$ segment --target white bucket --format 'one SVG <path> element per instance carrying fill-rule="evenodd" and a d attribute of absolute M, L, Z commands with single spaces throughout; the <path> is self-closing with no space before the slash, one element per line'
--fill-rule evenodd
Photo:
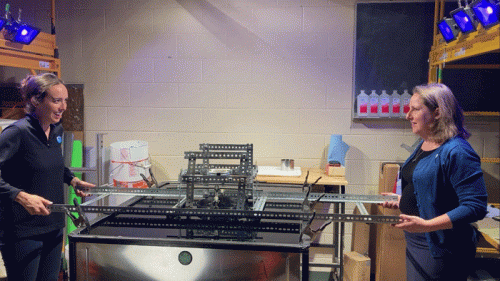
<path fill-rule="evenodd" d="M 144 141 L 134 140 L 129 141 L 117 142 L 110 144 L 111 151 L 110 156 L 110 171 L 114 186 L 132 188 L 148 188 L 147 184 L 141 176 L 142 173 L 149 181 L 151 178 L 149 171 L 150 165 L 148 150 L 148 143 Z"/>

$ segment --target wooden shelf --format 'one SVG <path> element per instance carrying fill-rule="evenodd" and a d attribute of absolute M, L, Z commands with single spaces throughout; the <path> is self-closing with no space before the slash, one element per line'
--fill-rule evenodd
<path fill-rule="evenodd" d="M 4 66 L 29 69 L 33 75 L 38 73 L 35 71 L 54 72 L 61 78 L 60 66 L 61 66 L 58 56 L 58 49 L 56 43 L 56 38 L 55 34 L 51 34 L 40 32 L 36 38 L 28 45 L 13 42 L 4 38 L 4 33 L 0 32 L 0 66 Z M 55 0 L 51 0 L 51 12 L 50 17 L 52 30 L 55 30 Z"/>
<path fill-rule="evenodd" d="M 485 30 L 481 24 L 477 25 L 477 30 L 468 34 L 459 33 L 458 38 L 450 43 L 446 43 L 443 38 L 437 27 L 437 23 L 444 15 L 445 0 L 435 0 L 434 30 L 433 35 L 433 44 L 429 56 L 429 73 L 428 78 L 429 82 L 440 82 L 440 72 L 447 64 L 469 58 L 491 53 L 500 52 L 500 24 L 495 25 Z M 493 69 L 500 69 L 498 62 L 493 62 L 492 64 L 470 65 L 470 68 Z M 466 65 L 460 65 L 450 64 L 450 68 L 466 68 Z"/>
<path fill-rule="evenodd" d="M 60 73 L 60 61 L 55 54 L 56 50 L 55 35 L 53 35 L 41 32 L 33 41 L 30 45 L 25 45 L 12 42 L 4 38 L 3 34 L 0 33 L 0 65 L 4 66 L 29 69 L 33 72 L 38 71 L 46 71 Z"/>
<path fill-rule="evenodd" d="M 464 115 L 467 116 L 474 116 L 491 117 L 496 117 L 500 116 L 500 112 L 484 112 L 480 111 L 478 112 L 474 112 L 470 111 L 472 112 L 464 112 Z"/>
<path fill-rule="evenodd" d="M 460 33 L 455 41 L 446 43 L 437 28 L 437 23 L 444 15 L 445 0 L 435 0 L 434 30 L 433 37 L 433 45 L 429 54 L 429 73 L 428 78 L 429 82 L 441 82 L 441 77 L 442 69 L 448 67 L 457 69 L 461 68 L 478 69 L 500 69 L 500 66 L 497 61 L 483 64 L 455 64 L 470 58 L 492 53 L 500 52 L 500 25 L 498 24 L 485 30 L 481 25 L 478 25 L 477 31 L 467 34 Z M 500 252 L 498 230 L 500 230 L 500 224 L 492 219 L 488 218 L 478 222 L 479 228 L 483 234 L 478 244 L 477 252 L 479 256 L 483 256 L 500 257 Z M 500 112 L 464 112 L 465 116 L 470 117 L 491 117 L 498 118 Z M 481 163 L 500 163 L 500 158 L 481 158 Z"/>
<path fill-rule="evenodd" d="M 478 30 L 474 32 L 465 35 L 461 33 L 459 34 L 458 39 L 449 43 L 444 42 L 440 34 L 435 35 L 434 43 L 429 56 L 429 62 L 431 66 L 442 64 L 448 63 L 483 54 L 500 51 L 500 25 L 494 26 L 487 30 L 478 25 Z M 498 65 L 492 65 L 493 68 L 500 68 Z"/>
<path fill-rule="evenodd" d="M 481 162 L 484 163 L 500 163 L 500 158 L 481 158 Z"/>

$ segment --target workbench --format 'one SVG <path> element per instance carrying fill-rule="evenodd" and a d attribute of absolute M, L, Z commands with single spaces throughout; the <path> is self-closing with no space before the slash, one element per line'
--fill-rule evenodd
<path fill-rule="evenodd" d="M 477 222 L 477 226 L 482 235 L 478 241 L 477 252 L 477 256 L 482 257 L 493 257 L 497 258 L 500 257 L 500 222 L 490 217 L 487 217 Z M 492 207 L 499 208 L 500 204 L 492 204 Z"/>
<path fill-rule="evenodd" d="M 344 239 L 345 229 L 344 222 L 334 222 L 330 228 L 325 229 L 321 235 L 311 245 L 309 267 L 311 271 L 325 271 L 325 269 L 338 269 L 335 276 L 336 280 L 343 280 L 343 259 Z M 291 189 L 294 187 L 299 188 L 304 184 L 308 171 L 308 183 L 313 183 L 320 177 L 322 178 L 316 183 L 311 192 L 345 194 L 345 188 L 348 183 L 344 176 L 330 176 L 326 175 L 324 170 L 317 168 L 301 168 L 302 171 L 301 176 L 269 176 L 257 175 L 255 179 L 258 186 L 260 182 L 271 185 L 276 184 L 283 184 L 290 185 Z M 315 211 L 321 213 L 329 212 L 345 214 L 345 203 L 320 203 L 315 207 Z M 315 224 L 321 224 L 320 221 Z"/>

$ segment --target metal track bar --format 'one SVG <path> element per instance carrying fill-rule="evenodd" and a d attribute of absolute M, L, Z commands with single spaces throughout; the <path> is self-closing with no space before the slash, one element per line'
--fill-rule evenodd
<path fill-rule="evenodd" d="M 123 218 L 117 217 L 106 221 L 99 225 L 118 227 L 143 227 L 158 228 L 181 229 L 212 230 L 239 231 L 254 231 L 269 232 L 296 233 L 300 232 L 300 223 L 266 222 L 260 222 L 256 223 L 252 222 L 227 221 L 205 220 L 179 220 L 175 219 L 167 220 L 163 218 Z"/>
<path fill-rule="evenodd" d="M 104 194 L 92 199 L 93 200 L 86 201 L 80 205 L 91 205 L 100 200 L 102 200 L 106 198 L 112 194 L 107 193 L 109 194 Z"/>
<path fill-rule="evenodd" d="M 126 188 L 110 187 L 103 186 L 99 187 L 95 187 L 84 190 L 87 194 L 96 195 L 102 194 L 107 195 L 130 195 L 145 196 L 160 197 L 179 198 L 179 196 L 185 195 L 185 189 L 159 189 L 149 188 L 145 189 L 131 188 Z"/>
<path fill-rule="evenodd" d="M 310 201 L 313 201 L 324 195 L 319 201 L 325 203 L 347 203 L 351 202 L 354 203 L 358 202 L 369 203 L 383 203 L 387 201 L 396 201 L 398 200 L 397 196 L 377 195 L 368 195 L 346 194 L 334 194 L 314 193 L 310 193 L 309 198 Z M 267 196 L 275 200 L 280 200 L 303 201 L 304 199 L 304 194 L 300 193 L 284 192 L 267 192 Z M 257 191 L 257 196 L 261 195 Z"/>
<path fill-rule="evenodd" d="M 254 202 L 253 207 L 254 211 L 263 211 L 266 204 L 267 198 L 268 197 L 260 197 Z"/>
<path fill-rule="evenodd" d="M 210 184 L 221 183 L 231 183 L 235 184 L 240 182 L 241 181 L 246 181 L 249 176 L 239 175 L 225 175 L 221 176 L 213 175 L 191 175 L 187 174 L 180 176 L 180 178 L 182 183 L 192 182 L 197 183 L 206 183 Z"/>
<path fill-rule="evenodd" d="M 127 207 L 121 206 L 79 206 L 84 213 L 109 213 L 136 215 L 187 216 L 193 216 L 202 218 L 215 217 L 242 219 L 251 219 L 298 220 L 308 221 L 313 215 L 312 213 L 299 213 L 285 212 L 263 211 L 232 210 L 212 209 L 188 209 L 166 208 Z M 377 223 L 396 223 L 400 221 L 398 216 L 362 215 L 340 214 L 316 214 L 314 219 L 323 220 L 329 220 L 341 222 L 354 222 Z M 50 210 L 56 212 L 66 212 L 66 210 L 73 212 L 77 212 L 77 207 L 72 205 L 55 204 L 48 206 Z"/>
<path fill-rule="evenodd" d="M 208 169 L 229 169 L 231 170 L 240 168 L 240 165 L 232 164 L 208 164 Z M 196 164 L 195 166 L 197 172 L 202 170 L 202 169 L 206 168 L 207 165 L 203 164 Z"/>
<path fill-rule="evenodd" d="M 253 147 L 253 145 L 251 144 L 204 144 L 200 144 L 200 150 L 208 149 L 209 150 L 242 150 L 246 151 L 248 149 Z"/>
<path fill-rule="evenodd" d="M 138 196 L 159 197 L 169 199 L 178 199 L 183 198 L 186 194 L 186 188 L 180 188 L 156 189 L 149 188 L 145 189 L 126 188 L 108 187 L 104 186 L 102 187 L 94 187 L 84 191 L 88 194 L 95 195 L 117 195 Z M 210 190 L 203 186 L 199 186 L 199 189 L 195 189 L 194 194 L 195 199 L 202 199 L 205 195 L 210 194 L 209 192 Z M 237 197 L 237 190 L 232 190 L 224 189 L 224 195 L 232 197 Z M 252 191 L 247 189 L 247 196 L 252 197 Z"/>
<path fill-rule="evenodd" d="M 187 151 L 186 150 L 184 159 L 238 159 L 249 158 L 247 152 L 214 152 L 192 151 Z"/>
<path fill-rule="evenodd" d="M 179 200 L 177 199 L 154 199 L 144 198 L 138 202 L 138 204 L 145 205 L 149 205 L 168 206 L 173 206 L 179 202 Z"/>
<path fill-rule="evenodd" d="M 253 211 L 262 210 L 262 203 L 264 206 L 264 208 L 277 209 L 286 209 L 284 210 L 298 209 L 302 210 L 303 205 L 301 203 L 289 202 L 269 202 L 267 198 L 259 197 L 254 204 Z M 166 207 L 176 205 L 179 199 L 153 199 L 145 198 L 138 202 L 141 205 L 154 205 Z"/>
<path fill-rule="evenodd" d="M 209 170 L 214 169 L 226 169 L 232 171 L 236 171 L 245 168 L 238 164 L 195 164 L 195 174 L 203 174 L 202 170 L 203 171 L 207 169 Z M 251 166 L 253 167 L 249 167 L 252 175 L 253 170 L 257 171 L 255 166 Z"/>
<path fill-rule="evenodd" d="M 158 197 L 177 198 L 184 196 L 187 190 L 183 188 L 153 189 L 155 188 L 142 189 L 109 187 L 103 186 L 91 188 L 86 191 L 89 194 L 104 194 L 127 195 L 134 195 Z M 387 201 L 396 201 L 398 200 L 397 196 L 375 195 L 340 194 L 339 194 L 310 193 L 309 198 L 310 201 L 314 201 L 323 195 L 319 202 L 326 203 L 355 203 L 359 202 L 366 203 L 383 203 Z M 302 202 L 305 196 L 303 193 L 285 192 L 268 192 L 260 190 L 253 191 L 253 197 L 256 200 L 261 197 L 267 197 L 268 201 L 271 200 L 298 201 Z M 194 196 L 197 198 L 203 198 L 207 193 L 207 188 L 194 189 Z M 237 195 L 237 190 L 225 189 L 225 195 L 236 197 Z M 252 191 L 247 191 L 248 196 L 252 195 Z"/>
<path fill-rule="evenodd" d="M 360 210 L 360 214 L 364 215 L 368 215 L 368 212 L 365 207 L 363 203 L 359 202 L 356 202 L 356 207 L 357 205 L 359 212 Z"/>

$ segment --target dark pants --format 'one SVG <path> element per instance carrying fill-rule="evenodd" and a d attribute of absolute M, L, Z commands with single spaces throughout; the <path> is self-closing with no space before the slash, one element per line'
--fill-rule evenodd
<path fill-rule="evenodd" d="M 5 239 L 4 244 L 1 248 L 2 255 L 7 272 L 7 277 L 9 281 L 37 281 L 41 280 L 54 281 L 58 280 L 58 276 L 61 268 L 61 258 L 63 238 L 63 230 L 59 229 L 48 233 L 30 237 L 15 239 Z"/>
<path fill-rule="evenodd" d="M 406 244 L 407 242 L 406 257 L 407 281 L 421 281 L 438 280 L 447 281 L 451 280 L 456 281 L 466 281 L 469 274 L 473 268 L 475 253 L 475 244 L 471 241 L 462 245 L 462 249 L 458 252 L 447 256 L 436 258 L 432 256 L 424 233 L 411 233 L 405 232 Z"/>

